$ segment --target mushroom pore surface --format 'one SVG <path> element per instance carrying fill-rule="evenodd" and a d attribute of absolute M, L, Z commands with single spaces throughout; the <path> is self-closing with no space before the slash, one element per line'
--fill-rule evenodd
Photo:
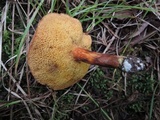
<path fill-rule="evenodd" d="M 75 61 L 72 54 L 72 50 L 73 50 L 78 47 L 90 50 L 91 42 L 91 38 L 90 36 L 83 33 L 82 26 L 80 22 L 80 21 L 65 14 L 50 13 L 43 17 L 41 21 L 39 23 L 37 27 L 36 31 L 30 44 L 29 50 L 27 56 L 28 65 L 29 65 L 31 72 L 35 78 L 38 82 L 44 85 L 48 85 L 50 87 L 55 90 L 58 90 L 63 89 L 72 85 L 79 81 L 86 73 L 87 72 L 90 65 L 86 63 L 77 61 Z"/>

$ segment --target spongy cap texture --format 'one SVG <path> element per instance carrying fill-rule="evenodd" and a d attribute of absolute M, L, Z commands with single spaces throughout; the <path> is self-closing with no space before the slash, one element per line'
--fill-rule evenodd
<path fill-rule="evenodd" d="M 81 23 L 76 19 L 64 14 L 50 13 L 43 17 L 41 21 L 39 23 L 37 27 L 36 31 L 30 44 L 29 50 L 27 56 L 28 65 L 29 65 L 31 72 L 35 78 L 38 82 L 44 85 L 48 85 L 50 87 L 55 90 L 58 90 L 63 89 L 72 85 L 79 81 L 86 73 L 89 67 L 89 64 L 84 63 L 75 61 L 72 54 L 72 50 L 77 47 L 85 48 L 86 49 L 90 49 L 91 43 L 91 38 L 90 36 L 83 33 Z"/>

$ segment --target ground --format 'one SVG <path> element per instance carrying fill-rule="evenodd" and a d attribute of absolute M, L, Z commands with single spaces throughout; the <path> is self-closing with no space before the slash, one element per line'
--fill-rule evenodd
<path fill-rule="evenodd" d="M 77 120 L 149 120 L 160 120 L 160 37 L 160 2 L 157 0 L 144 1 L 146 0 L 118 0 L 120 1 L 112 0 L 107 1 L 103 0 L 41 0 L 37 1 L 25 0 L 1 0 L 0 13 L 1 20 L 0 27 L 0 50 L 0 58 L 1 62 L 0 75 L 0 119 L 8 119 L 12 120 L 27 119 L 37 119 L 66 120 L 70 119 Z M 142 58 L 146 64 L 145 70 L 137 73 L 125 73 L 118 69 L 103 67 L 92 65 L 82 80 L 76 84 L 63 90 L 55 91 L 44 85 L 39 84 L 32 75 L 26 61 L 26 54 L 38 22 L 45 14 L 53 12 L 60 13 L 64 13 L 80 20 L 83 26 L 83 31 L 92 36 L 92 50 L 102 53 L 109 54 L 114 54 L 126 56 L 134 56 Z"/>

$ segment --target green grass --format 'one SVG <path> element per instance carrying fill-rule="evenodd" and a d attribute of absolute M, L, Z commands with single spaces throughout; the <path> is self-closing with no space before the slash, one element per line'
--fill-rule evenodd
<path fill-rule="evenodd" d="M 110 0 L 104 2 L 89 0 L 91 1 L 81 0 L 83 1 L 53 0 L 48 1 L 42 0 L 38 2 L 30 0 L 26 2 L 22 1 L 22 2 L 3 1 L 0 7 L 5 9 L 1 10 L 0 17 L 3 18 L 2 25 L 2 36 L 0 36 L 0 46 L 2 50 L 0 54 L 1 58 L 0 88 L 0 119 L 34 119 L 65 120 L 70 119 L 97 120 L 97 118 L 100 120 L 117 120 L 124 119 L 129 120 L 141 119 L 157 120 L 160 116 L 158 112 L 160 107 L 159 100 L 159 86 L 160 76 L 159 72 L 160 64 L 159 58 L 160 44 L 159 26 L 160 19 L 159 12 L 156 1 L 136 2 L 131 1 L 129 2 L 124 1 L 118 2 Z M 38 22 L 43 16 L 51 12 L 65 13 L 80 20 L 84 31 L 91 35 L 92 39 L 92 50 L 98 52 L 123 55 L 127 56 L 132 55 L 141 57 L 148 61 L 148 66 L 145 71 L 135 74 L 127 74 L 122 72 L 118 69 L 98 67 L 99 66 L 91 66 L 87 74 L 80 82 L 69 88 L 59 91 L 54 91 L 47 87 L 36 82 L 28 67 L 26 59 L 26 55 L 30 42 L 32 38 Z M 148 23 L 147 28 L 142 28 L 144 23 Z"/>

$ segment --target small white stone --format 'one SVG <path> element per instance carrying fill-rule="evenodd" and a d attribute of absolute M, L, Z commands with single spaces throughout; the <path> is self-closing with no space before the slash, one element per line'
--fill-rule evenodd
<path fill-rule="evenodd" d="M 140 59 L 137 59 L 137 63 L 140 63 Z"/>
<path fill-rule="evenodd" d="M 142 70 L 142 68 L 136 65 L 137 69 L 138 70 Z"/>
<path fill-rule="evenodd" d="M 126 59 L 123 63 L 124 70 L 127 72 L 131 71 L 132 66 Z"/>
<path fill-rule="evenodd" d="M 141 69 L 144 69 L 145 65 L 142 63 L 140 63 Z"/>

